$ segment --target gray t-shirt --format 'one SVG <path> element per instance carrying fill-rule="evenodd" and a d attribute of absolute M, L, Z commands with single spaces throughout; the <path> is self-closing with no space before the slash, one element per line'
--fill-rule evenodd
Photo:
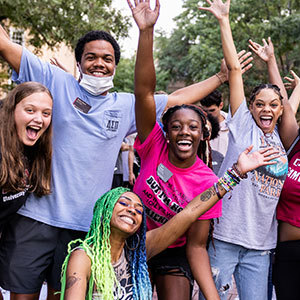
<path fill-rule="evenodd" d="M 233 189 L 232 193 L 227 193 L 224 197 L 222 213 L 219 223 L 215 222 L 214 234 L 214 238 L 227 242 L 240 245 L 250 249 L 263 250 L 273 249 L 276 245 L 277 233 L 277 222 L 275 216 L 275 210 L 284 181 L 287 173 L 288 167 L 287 159 L 285 151 L 280 140 L 277 128 L 270 134 L 265 134 L 257 125 L 246 105 L 245 99 L 232 118 L 230 113 L 227 122 L 229 129 L 229 141 L 227 153 L 220 169 L 219 176 L 223 176 L 225 172 L 233 163 L 237 161 L 238 155 L 250 145 L 254 146 L 253 151 L 272 146 L 280 151 L 281 156 L 277 159 L 278 163 L 274 165 L 264 166 L 248 173 L 248 178 L 242 180 L 240 184 Z"/>

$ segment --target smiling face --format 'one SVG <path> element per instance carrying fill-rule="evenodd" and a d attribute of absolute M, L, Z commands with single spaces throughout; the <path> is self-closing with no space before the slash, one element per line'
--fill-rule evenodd
<path fill-rule="evenodd" d="M 169 159 L 172 164 L 180 168 L 187 168 L 193 165 L 196 160 L 198 147 L 202 137 L 202 127 L 200 118 L 198 114 L 193 110 L 184 108 L 185 109 L 180 109 L 174 112 L 169 121 L 167 134 L 166 136 L 169 141 Z"/>
<path fill-rule="evenodd" d="M 250 105 L 249 108 L 251 112 L 253 117 L 257 124 L 262 130 L 265 133 L 269 133 L 273 132 L 279 117 L 281 116 L 283 111 L 283 107 L 280 99 L 277 93 L 275 93 L 273 89 L 264 88 L 256 96 L 254 100 Z"/>
<path fill-rule="evenodd" d="M 16 128 L 19 140 L 26 146 L 33 146 L 50 125 L 52 112 L 52 99 L 48 93 L 42 92 L 38 92 L 30 95 L 21 100 L 15 107 L 14 116 Z"/>
<path fill-rule="evenodd" d="M 108 42 L 104 40 L 95 40 L 85 44 L 83 52 L 81 59 L 80 65 L 82 72 L 88 75 L 94 76 L 96 77 L 111 76 L 114 74 L 115 66 L 115 58 L 113 46 Z"/>
<path fill-rule="evenodd" d="M 139 228 L 142 222 L 143 214 L 143 206 L 139 197 L 135 194 L 131 192 L 126 192 L 120 196 L 116 203 L 112 214 L 111 223 L 111 230 L 117 229 L 117 230 L 122 232 L 129 236 L 134 234 Z"/>

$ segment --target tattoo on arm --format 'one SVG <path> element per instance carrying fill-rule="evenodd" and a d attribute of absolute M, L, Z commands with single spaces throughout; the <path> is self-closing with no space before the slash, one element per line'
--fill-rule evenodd
<path fill-rule="evenodd" d="M 200 200 L 203 202 L 206 202 L 207 201 L 216 194 L 214 187 L 212 187 L 202 193 L 200 196 Z"/>
<path fill-rule="evenodd" d="M 67 277 L 66 284 L 66 289 L 68 289 L 72 287 L 75 283 L 81 280 L 81 278 L 75 276 L 76 274 L 75 272 L 74 275 L 70 276 Z"/>

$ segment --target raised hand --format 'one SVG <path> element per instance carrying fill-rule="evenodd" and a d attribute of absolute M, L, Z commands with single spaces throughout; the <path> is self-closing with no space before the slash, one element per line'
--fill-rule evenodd
<path fill-rule="evenodd" d="M 230 4 L 230 0 L 225 1 L 225 3 L 224 4 L 222 0 L 217 0 L 209 1 L 211 0 L 206 0 L 206 2 L 211 6 L 209 7 L 199 7 L 200 10 L 208 11 L 212 13 L 218 20 L 222 19 L 224 17 L 228 17 L 229 15 Z"/>
<path fill-rule="evenodd" d="M 250 152 L 253 148 L 253 146 L 249 146 L 247 149 L 240 154 L 237 162 L 237 166 L 239 170 L 242 174 L 244 174 L 261 166 L 275 164 L 278 162 L 275 159 L 279 157 L 279 151 L 274 149 L 273 147 L 269 147 L 250 153 Z"/>
<path fill-rule="evenodd" d="M 243 75 L 246 72 L 253 66 L 251 62 L 253 59 L 254 58 L 250 55 L 253 53 L 249 52 L 246 52 L 246 50 L 242 50 L 237 54 L 238 56 L 239 62 L 241 66 L 241 70 Z M 228 81 L 228 69 L 224 58 L 223 60 L 222 58 L 220 72 L 218 73 L 218 77 L 219 77 L 222 83 Z"/>
<path fill-rule="evenodd" d="M 286 89 L 293 89 L 298 85 L 300 84 L 300 79 L 296 74 L 295 72 L 291 70 L 292 71 L 290 71 L 293 77 L 294 78 L 291 78 L 287 76 L 286 76 L 283 78 L 290 82 L 287 83 L 284 83 Z"/>
<path fill-rule="evenodd" d="M 142 30 L 153 27 L 155 24 L 159 15 L 159 13 L 160 5 L 159 0 L 156 0 L 156 2 L 154 10 L 153 11 L 150 7 L 150 0 L 134 0 L 134 6 L 131 2 L 131 0 L 127 0 L 127 2 L 132 12 L 133 17 L 140 30 Z"/>
<path fill-rule="evenodd" d="M 261 40 L 263 41 L 263 45 L 261 45 L 255 42 L 250 39 L 249 42 L 249 48 L 258 56 L 264 61 L 267 62 L 272 58 L 274 57 L 274 47 L 270 37 L 268 37 L 268 41 L 267 43 L 265 39 Z"/>

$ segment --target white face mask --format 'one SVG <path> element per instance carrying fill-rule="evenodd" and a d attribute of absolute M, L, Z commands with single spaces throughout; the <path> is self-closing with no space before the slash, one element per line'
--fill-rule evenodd
<path fill-rule="evenodd" d="M 87 91 L 91 94 L 95 96 L 98 96 L 102 94 L 110 89 L 114 86 L 113 82 L 114 74 L 112 76 L 102 77 L 97 77 L 85 74 L 80 71 L 81 73 L 81 79 L 79 79 L 79 85 L 81 86 Z"/>

